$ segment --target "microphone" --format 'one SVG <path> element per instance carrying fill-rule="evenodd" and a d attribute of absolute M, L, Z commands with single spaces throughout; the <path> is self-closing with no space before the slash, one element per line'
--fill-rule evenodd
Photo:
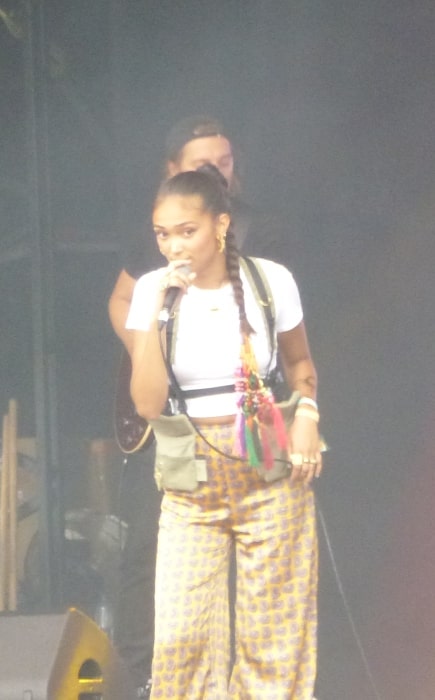
<path fill-rule="evenodd" d="M 179 286 L 171 286 L 166 289 L 163 306 L 158 315 L 158 330 L 162 330 L 167 323 L 172 313 L 176 303 L 183 291 Z M 191 271 L 190 266 L 184 265 L 176 269 L 181 273 L 188 275 Z"/>

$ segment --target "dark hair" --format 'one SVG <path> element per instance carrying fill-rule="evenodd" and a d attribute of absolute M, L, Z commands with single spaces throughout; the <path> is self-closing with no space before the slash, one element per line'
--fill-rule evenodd
<path fill-rule="evenodd" d="M 222 136 L 232 142 L 221 122 L 212 116 L 199 114 L 201 115 L 192 115 L 181 120 L 175 124 L 169 132 L 166 141 L 165 147 L 166 159 L 174 162 L 177 161 L 184 146 L 189 142 L 195 139 L 213 136 Z"/>
<path fill-rule="evenodd" d="M 231 204 L 228 192 L 228 184 L 226 180 L 217 168 L 211 164 L 205 164 L 196 170 L 181 172 L 170 178 L 162 182 L 158 190 L 155 203 L 169 195 L 193 196 L 198 195 L 201 197 L 205 209 L 215 216 L 225 213 L 231 214 Z"/>
<path fill-rule="evenodd" d="M 241 155 L 235 146 L 232 138 L 228 131 L 219 120 L 212 116 L 200 114 L 198 115 L 192 115 L 180 120 L 172 127 L 167 136 L 165 144 L 165 162 L 163 166 L 164 178 L 168 175 L 167 168 L 168 162 L 178 163 L 185 144 L 197 139 L 216 136 L 220 136 L 228 140 L 231 146 L 234 161 L 232 179 L 229 185 L 233 194 L 239 194 L 241 189 L 240 180 Z"/>
<path fill-rule="evenodd" d="M 155 201 L 154 207 L 162 200 L 171 195 L 190 196 L 200 196 L 205 210 L 216 217 L 224 213 L 231 215 L 231 200 L 228 190 L 228 183 L 218 169 L 213 164 L 205 164 L 197 170 L 181 172 L 165 181 L 160 186 Z M 253 330 L 246 317 L 243 286 L 240 276 L 240 264 L 239 260 L 240 254 L 236 244 L 236 240 L 230 223 L 226 236 L 225 247 L 226 265 L 229 279 L 233 287 L 235 299 L 239 308 L 240 328 L 242 333 L 249 335 Z"/>

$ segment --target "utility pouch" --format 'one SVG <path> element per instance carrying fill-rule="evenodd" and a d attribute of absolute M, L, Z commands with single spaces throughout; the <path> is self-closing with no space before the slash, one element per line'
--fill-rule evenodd
<path fill-rule="evenodd" d="M 259 473 L 266 482 L 270 482 L 284 477 L 289 475 L 289 467 L 292 467 L 289 463 L 287 451 L 286 449 L 283 450 L 276 442 L 274 434 L 272 435 L 271 444 L 272 453 L 275 458 L 272 468 L 267 469 L 261 464 L 257 469 Z M 276 406 L 280 409 L 287 431 L 288 431 L 294 419 L 295 413 L 300 395 L 299 391 L 295 391 L 288 400 L 277 403 Z M 330 448 L 321 434 L 319 448 L 321 452 L 327 452 Z"/>
<path fill-rule="evenodd" d="M 156 454 L 154 472 L 155 480 L 159 490 L 166 489 L 182 491 L 194 491 L 198 485 L 195 451 L 196 433 L 187 416 L 183 414 L 172 416 L 161 416 L 157 419 L 149 421 L 154 433 L 156 441 Z"/>
<path fill-rule="evenodd" d="M 276 442 L 275 435 L 271 432 L 270 438 L 271 440 L 271 449 L 275 460 L 271 468 L 266 469 L 262 464 L 257 468 L 258 474 L 267 482 L 274 481 L 289 476 L 289 470 L 288 457 L 286 449 L 282 449 Z M 300 397 L 300 392 L 294 391 L 288 400 L 277 403 L 276 406 L 280 409 L 287 431 L 288 431 L 293 421 L 298 401 Z"/>

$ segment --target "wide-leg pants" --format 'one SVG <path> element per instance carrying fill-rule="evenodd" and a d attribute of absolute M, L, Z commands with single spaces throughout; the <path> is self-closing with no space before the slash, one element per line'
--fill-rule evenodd
<path fill-rule="evenodd" d="M 163 498 L 159 531 L 155 599 L 155 640 L 152 675 L 153 679 L 151 700 L 312 700 L 315 680 L 317 629 L 317 541 L 313 492 L 309 487 L 290 484 L 288 477 L 267 484 L 253 468 L 240 461 L 232 461 L 207 448 L 198 436 L 196 452 L 206 455 L 208 480 L 191 493 L 167 491 Z M 230 674 L 230 643 L 228 597 L 228 573 L 230 553 L 233 543 L 236 551 L 237 581 L 235 612 L 235 660 Z M 233 426 L 212 426 L 201 430 L 209 442 L 228 454 L 233 448 Z"/>

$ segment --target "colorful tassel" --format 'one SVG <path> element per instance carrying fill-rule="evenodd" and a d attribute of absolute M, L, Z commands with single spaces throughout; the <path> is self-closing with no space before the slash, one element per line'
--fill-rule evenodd
<path fill-rule="evenodd" d="M 252 429 L 247 421 L 245 425 L 246 454 L 248 461 L 251 466 L 259 466 L 260 462 L 255 446 Z"/>
<path fill-rule="evenodd" d="M 280 449 L 285 449 L 287 446 L 287 432 L 284 420 L 281 412 L 277 406 L 273 404 L 273 410 L 274 426 L 278 444 L 282 448 Z"/>
<path fill-rule="evenodd" d="M 236 454 L 245 455 L 246 453 L 245 428 L 245 421 L 243 413 L 240 411 L 236 414 L 235 433 L 235 448 Z"/>
<path fill-rule="evenodd" d="M 263 461 L 265 469 L 271 469 L 273 465 L 274 459 L 273 453 L 271 447 L 269 431 L 268 427 L 263 425 L 260 429 L 261 431 L 261 438 L 263 454 Z"/>
<path fill-rule="evenodd" d="M 235 388 L 237 395 L 237 411 L 235 427 L 235 447 L 239 454 L 246 459 L 251 466 L 257 467 L 263 463 L 266 469 L 270 469 L 273 465 L 273 454 L 271 444 L 273 439 L 281 449 L 285 449 L 287 442 L 287 436 L 284 422 L 280 410 L 275 404 L 272 392 L 266 388 L 259 374 L 256 360 L 249 337 L 245 335 L 243 339 L 240 358 L 240 366 L 236 369 Z"/>

